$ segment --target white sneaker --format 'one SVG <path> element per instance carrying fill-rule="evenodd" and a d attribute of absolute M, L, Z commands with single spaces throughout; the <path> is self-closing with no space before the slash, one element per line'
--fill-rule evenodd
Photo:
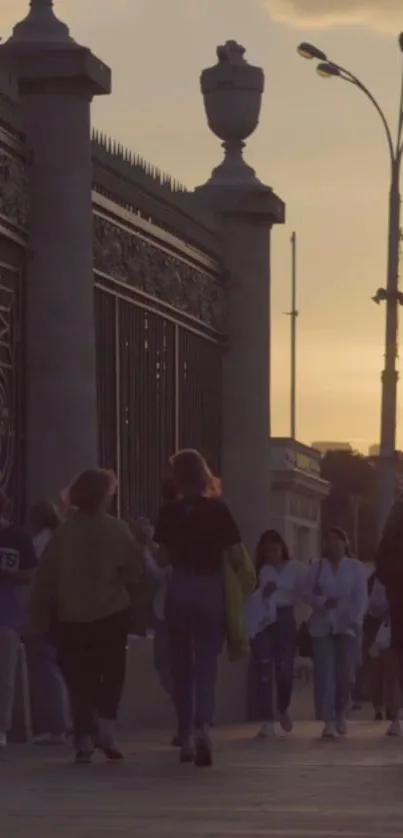
<path fill-rule="evenodd" d="M 346 736 L 348 732 L 348 727 L 347 720 L 344 718 L 340 718 L 336 723 L 336 731 L 339 736 Z"/>
<path fill-rule="evenodd" d="M 281 727 L 286 733 L 291 733 L 293 729 L 293 722 L 288 712 L 283 714 L 279 714 L 279 715 L 278 719 Z"/>
<path fill-rule="evenodd" d="M 401 729 L 401 725 L 399 719 L 392 721 L 386 733 L 387 736 L 392 737 L 400 737 L 402 732 Z"/>
<path fill-rule="evenodd" d="M 336 727 L 334 723 L 333 722 L 329 722 L 325 724 L 322 734 L 322 739 L 333 740 L 336 738 Z"/>
<path fill-rule="evenodd" d="M 257 735 L 257 738 L 261 739 L 265 739 L 274 738 L 275 734 L 274 722 L 263 722 L 263 723 Z"/>

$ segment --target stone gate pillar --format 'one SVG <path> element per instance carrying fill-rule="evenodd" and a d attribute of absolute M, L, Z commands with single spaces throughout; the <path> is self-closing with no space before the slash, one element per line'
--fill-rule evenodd
<path fill-rule="evenodd" d="M 68 28 L 55 17 L 52 0 L 31 0 L 29 16 L 14 28 L 13 35 L 0 49 L 0 56 L 16 74 L 20 93 L 23 122 L 32 159 L 29 169 L 29 194 L 30 220 L 26 278 L 27 444 L 27 495 L 29 502 L 56 496 L 77 471 L 97 464 L 97 423 L 94 316 L 92 211 L 92 169 L 90 123 L 90 106 L 93 96 L 110 93 L 110 70 L 87 49 L 78 45 L 70 36 Z"/>
<path fill-rule="evenodd" d="M 258 123 L 264 83 L 264 71 L 248 64 L 244 57 L 245 50 L 233 41 L 217 49 L 218 63 L 202 73 L 201 84 L 209 127 L 223 142 L 225 157 L 223 163 L 213 171 L 211 179 L 195 192 L 198 197 L 205 200 L 219 216 L 223 240 L 224 263 L 228 273 L 228 344 L 224 350 L 223 371 L 223 430 L 222 473 L 225 496 L 239 524 L 248 549 L 253 550 L 261 532 L 270 526 L 271 515 L 270 412 L 270 232 L 273 224 L 284 223 L 285 211 L 284 204 L 269 187 L 263 185 L 243 159 L 242 152 L 245 139 L 252 134 Z"/>

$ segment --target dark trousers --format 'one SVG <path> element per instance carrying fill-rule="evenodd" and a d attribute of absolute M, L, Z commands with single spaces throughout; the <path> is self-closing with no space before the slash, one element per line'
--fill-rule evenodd
<path fill-rule="evenodd" d="M 170 579 L 167 593 L 166 612 L 166 622 L 169 639 L 173 693 L 178 725 L 178 732 L 184 740 L 191 735 L 194 721 L 196 729 L 201 729 L 210 724 L 214 716 L 215 692 L 218 670 L 218 659 L 223 647 L 226 626 L 223 582 L 220 575 L 206 575 L 174 571 Z"/>
<path fill-rule="evenodd" d="M 76 739 L 86 736 L 95 736 L 98 728 L 98 719 L 116 720 L 125 680 L 126 647 L 129 622 L 129 612 L 122 612 L 105 619 L 90 623 L 68 623 L 60 624 L 57 629 L 57 645 L 59 664 L 70 694 L 74 733 Z"/>
<path fill-rule="evenodd" d="M 276 687 L 277 710 L 281 714 L 285 714 L 288 710 L 291 702 L 294 677 L 294 661 L 296 645 L 297 630 L 292 608 L 278 608 L 277 621 L 258 634 L 251 643 L 251 649 L 256 664 L 257 674 L 258 703 L 261 721 L 273 722 L 275 717 L 274 706 L 274 683 Z"/>

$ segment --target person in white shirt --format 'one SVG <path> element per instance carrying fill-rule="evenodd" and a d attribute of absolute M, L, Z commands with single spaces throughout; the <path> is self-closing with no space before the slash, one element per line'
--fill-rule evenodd
<path fill-rule="evenodd" d="M 258 579 L 258 586 L 247 602 L 246 609 L 246 616 L 251 648 L 257 669 L 258 701 L 262 723 L 259 737 L 266 738 L 274 734 L 275 711 L 273 693 L 276 685 L 277 714 L 281 727 L 287 732 L 291 732 L 293 726 L 289 711 L 292 696 L 297 629 L 294 613 L 296 603 L 301 597 L 304 568 L 301 563 L 291 560 L 286 544 L 280 534 L 273 530 L 267 530 L 261 537 L 256 550 L 256 568 Z"/>
<path fill-rule="evenodd" d="M 351 557 L 347 537 L 340 527 L 334 527 L 329 530 L 327 541 L 327 556 L 311 564 L 304 581 L 304 599 L 313 609 L 308 625 L 313 644 L 315 690 L 317 702 L 317 714 L 325 723 L 323 738 L 333 738 L 338 734 L 344 736 L 347 732 L 346 714 L 349 706 L 357 659 L 357 645 L 361 635 L 363 619 L 367 608 L 367 582 L 365 572 L 361 562 Z"/>

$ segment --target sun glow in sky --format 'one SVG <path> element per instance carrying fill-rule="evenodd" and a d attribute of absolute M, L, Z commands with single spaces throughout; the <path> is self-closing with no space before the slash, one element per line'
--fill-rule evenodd
<path fill-rule="evenodd" d="M 285 314 L 290 308 L 290 235 L 295 228 L 298 238 L 299 321 L 298 326 L 298 437 L 305 442 L 320 439 L 348 440 L 363 450 L 378 439 L 380 407 L 380 372 L 383 362 L 384 312 L 370 301 L 377 288 L 385 284 L 388 171 L 387 148 L 378 117 L 362 95 L 339 80 L 320 81 L 312 65 L 296 56 L 296 45 L 302 40 L 313 41 L 333 58 L 360 76 L 379 98 L 393 124 L 397 114 L 401 61 L 396 39 L 403 24 L 401 0 L 112 0 L 55 0 L 56 12 L 68 23 L 75 38 L 89 47 L 113 68 L 114 95 L 96 103 L 93 116 L 95 125 L 192 187 L 204 182 L 222 157 L 218 142 L 208 131 L 199 90 L 199 71 L 215 62 L 215 46 L 232 37 L 246 46 L 248 60 L 265 68 L 266 90 L 260 127 L 248 144 L 245 159 L 255 167 L 258 175 L 287 202 L 287 227 L 273 230 L 272 412 L 274 434 L 289 434 L 289 319 Z M 25 15 L 29 0 L 2 0 L 0 8 L 0 34 L 6 38 L 13 24 Z M 399 423 L 398 445 L 403 448 L 403 423 Z"/>

